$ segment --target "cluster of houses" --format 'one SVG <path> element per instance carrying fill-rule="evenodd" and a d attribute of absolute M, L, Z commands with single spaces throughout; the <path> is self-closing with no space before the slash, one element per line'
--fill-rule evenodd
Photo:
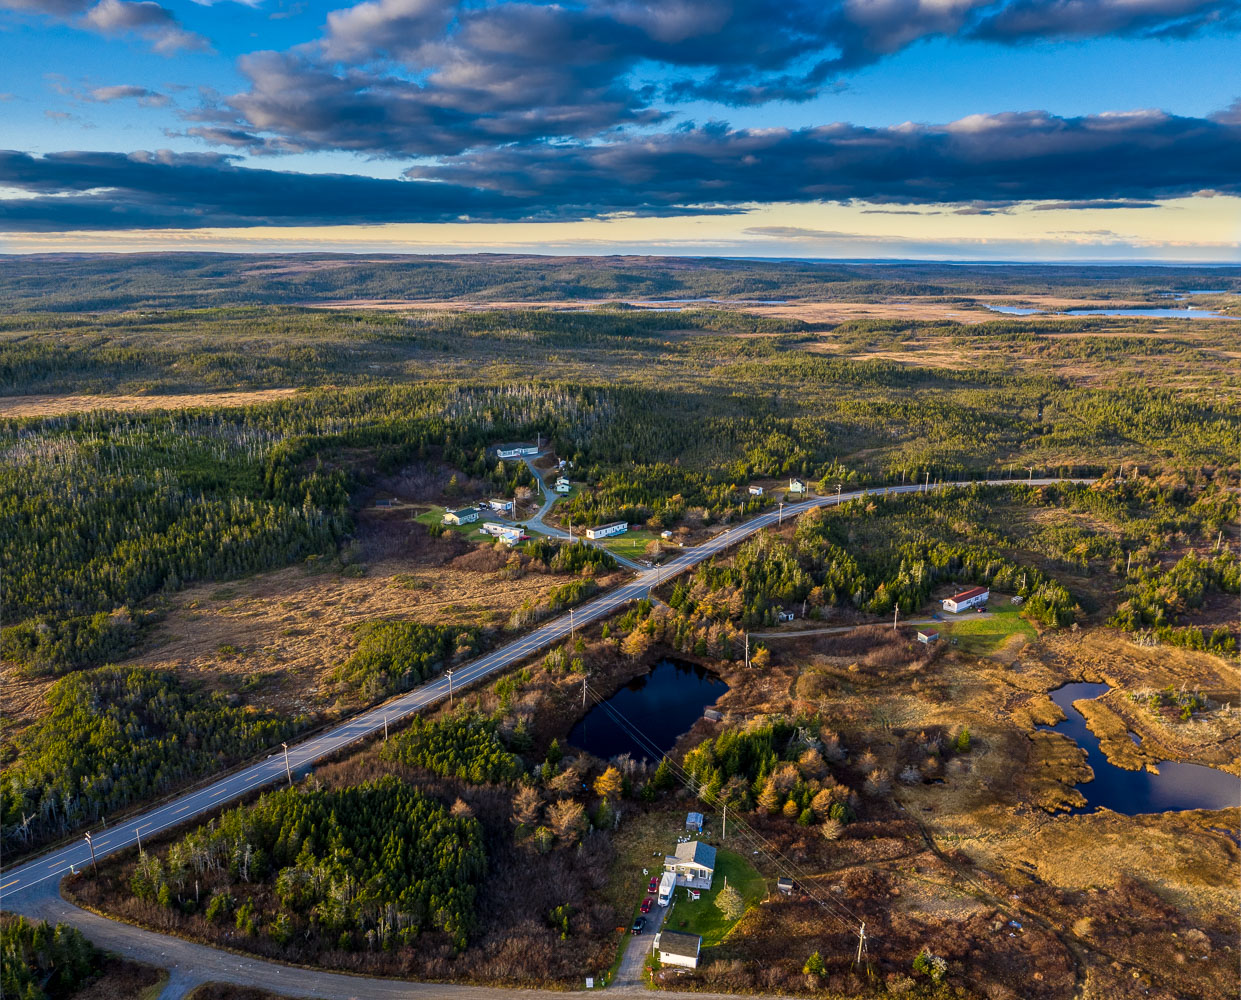
<path fill-rule="evenodd" d="M 484 501 L 478 505 L 446 510 L 442 520 L 443 525 L 460 526 L 478 522 L 484 513 L 499 513 L 511 516 L 514 511 L 514 500 L 497 498 Z M 505 524 L 498 522 L 488 521 L 481 524 L 480 531 L 497 538 L 512 546 L 528 538 L 520 526 Z"/>

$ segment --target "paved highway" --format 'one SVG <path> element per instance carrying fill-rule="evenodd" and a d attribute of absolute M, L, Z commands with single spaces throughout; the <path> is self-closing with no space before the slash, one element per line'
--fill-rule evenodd
<path fill-rule="evenodd" d="M 93 831 L 93 850 L 97 859 L 212 811 L 259 788 L 288 780 L 289 771 L 296 773 L 352 744 L 381 732 L 387 723 L 396 723 L 450 696 L 450 686 L 456 691 L 499 672 L 564 638 L 573 629 L 607 616 L 628 603 L 646 596 L 652 587 L 687 570 L 775 522 L 782 516 L 774 509 L 720 533 L 697 546 L 684 550 L 664 566 L 639 571 L 633 580 L 590 601 L 487 654 L 398 697 L 292 746 L 263 760 L 106 829 Z M 22 910 L 19 894 L 91 864 L 91 846 L 84 839 L 0 872 L 0 900 L 7 909 Z M 783 518 L 790 518 L 814 507 L 833 505 L 870 494 L 884 494 L 884 488 L 812 498 L 784 506 Z M 924 490 L 920 484 L 886 489 L 897 494 Z M 1040 479 L 1020 482 L 1042 485 L 1068 480 Z M 1007 480 L 989 481 L 1003 485 Z"/>

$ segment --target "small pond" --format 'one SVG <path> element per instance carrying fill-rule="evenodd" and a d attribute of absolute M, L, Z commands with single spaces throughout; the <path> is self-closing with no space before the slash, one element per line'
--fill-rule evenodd
<path fill-rule="evenodd" d="M 659 661 L 650 672 L 631 681 L 605 702 L 594 707 L 573 727 L 568 738 L 570 744 L 605 760 L 627 752 L 636 758 L 652 759 L 654 752 L 637 741 L 615 715 L 621 716 L 635 727 L 662 752 L 670 750 L 681 735 L 688 731 L 703 714 L 703 710 L 721 697 L 729 688 L 724 682 L 701 666 L 666 658 Z"/>
<path fill-rule="evenodd" d="M 985 305 L 988 310 L 1009 315 L 1024 316 L 1037 315 L 1089 316 L 1209 319 L 1241 319 L 1211 310 L 1192 307 L 1170 308 L 1166 307 L 1108 308 L 1081 308 L 1062 311 L 1049 311 L 1036 308 L 989 305 Z"/>
<path fill-rule="evenodd" d="M 1089 813 L 1103 807 L 1124 815 L 1195 809 L 1217 809 L 1241 805 L 1241 778 L 1224 771 L 1200 765 L 1163 761 L 1158 763 L 1159 775 L 1143 771 L 1130 771 L 1111 765 L 1100 748 L 1100 740 L 1088 727 L 1083 716 L 1073 706 L 1073 701 L 1097 697 L 1109 691 L 1108 685 L 1099 683 L 1071 683 L 1052 691 L 1049 696 L 1065 713 L 1066 719 L 1054 726 L 1038 726 L 1042 730 L 1060 733 L 1074 740 L 1087 753 L 1087 762 L 1094 772 L 1094 779 L 1076 786 L 1087 800 L 1086 807 L 1072 810 L 1071 814 Z"/>

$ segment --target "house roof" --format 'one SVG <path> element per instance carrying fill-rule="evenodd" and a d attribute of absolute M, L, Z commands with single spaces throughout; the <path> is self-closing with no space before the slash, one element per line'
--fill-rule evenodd
<path fill-rule="evenodd" d="M 701 946 L 701 936 L 670 930 L 662 930 L 660 934 L 658 948 L 660 952 L 697 959 Z"/>
<path fill-rule="evenodd" d="M 976 586 L 952 595 L 951 600 L 958 602 L 972 598 L 989 592 L 988 588 Z"/>
<path fill-rule="evenodd" d="M 682 862 L 693 863 L 707 869 L 714 870 L 716 858 L 716 849 L 710 845 L 697 841 L 692 841 L 679 844 L 676 849 L 675 856 L 677 860 Z"/>
<path fill-rule="evenodd" d="M 458 509 L 450 509 L 446 511 L 446 515 L 459 516 L 457 517 L 478 513 L 477 509 L 472 507 L 465 507 Z"/>

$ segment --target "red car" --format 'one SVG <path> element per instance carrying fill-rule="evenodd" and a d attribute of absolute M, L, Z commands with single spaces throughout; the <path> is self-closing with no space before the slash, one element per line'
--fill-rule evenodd
<path fill-rule="evenodd" d="M 648 914 L 652 908 L 653 900 L 649 895 L 641 902 L 640 909 L 641 913 Z"/>
<path fill-rule="evenodd" d="M 647 893 L 653 894 L 657 892 L 659 888 L 660 881 L 659 877 L 652 877 L 648 886 Z"/>

